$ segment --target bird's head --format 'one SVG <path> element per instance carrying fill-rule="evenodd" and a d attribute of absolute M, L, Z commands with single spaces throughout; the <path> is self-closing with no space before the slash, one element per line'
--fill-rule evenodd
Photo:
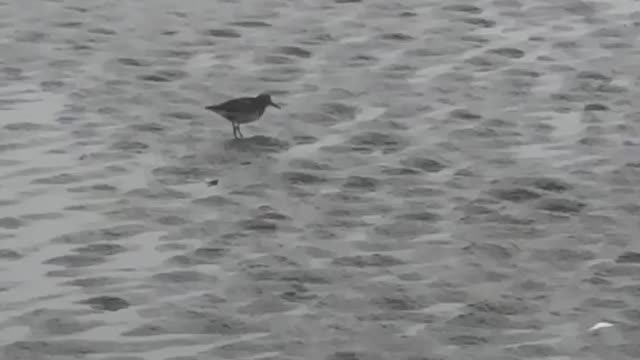
<path fill-rule="evenodd" d="M 277 108 L 280 109 L 280 106 L 272 102 L 271 97 L 269 94 L 263 93 L 261 94 L 260 94 L 255 98 L 262 104 L 266 107 L 267 106 L 272 106 Z"/>

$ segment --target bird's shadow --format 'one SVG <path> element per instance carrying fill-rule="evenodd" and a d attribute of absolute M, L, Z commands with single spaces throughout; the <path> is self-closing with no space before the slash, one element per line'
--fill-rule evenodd
<path fill-rule="evenodd" d="M 289 143 L 283 141 L 276 138 L 260 135 L 236 139 L 230 139 L 225 142 L 225 148 L 230 149 L 244 151 L 277 152 L 283 151 L 289 148 Z"/>

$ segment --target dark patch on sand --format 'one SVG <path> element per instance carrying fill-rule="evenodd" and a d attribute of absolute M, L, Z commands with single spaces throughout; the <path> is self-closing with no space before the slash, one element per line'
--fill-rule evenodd
<path fill-rule="evenodd" d="M 520 202 L 534 200 L 539 198 L 543 195 L 528 189 L 524 188 L 511 188 L 509 189 L 495 189 L 490 192 L 493 196 L 499 199 L 504 200 L 515 202 Z"/>
<path fill-rule="evenodd" d="M 575 200 L 564 198 L 546 198 L 540 200 L 537 205 L 538 208 L 544 210 L 553 212 L 574 214 L 581 212 L 586 205 L 585 203 Z"/>
<path fill-rule="evenodd" d="M 0 2 L 0 31 L 10 39 L 0 65 L 0 110 L 6 121 L 0 126 L 3 179 L 0 262 L 9 282 L 1 284 L 6 327 L 12 336 L 0 348 L 2 360 L 93 358 L 127 360 L 167 357 L 173 360 L 233 359 L 411 360 L 557 358 L 638 358 L 637 336 L 640 259 L 634 239 L 640 207 L 634 199 L 640 179 L 639 162 L 634 157 L 640 125 L 633 79 L 637 62 L 633 14 L 615 3 L 491 1 L 393 3 L 381 0 L 261 4 L 244 8 L 233 1 L 174 4 L 156 1 L 153 8 L 122 3 L 69 5 L 69 1 L 48 1 L 45 13 Z M 212 99 L 256 94 L 265 91 L 286 109 L 266 112 L 266 119 L 241 127 L 246 139 L 232 140 L 228 122 L 207 116 L 202 109 Z M 587 329 L 597 321 L 611 321 L 615 326 L 590 333 Z M 115 331 L 126 339 L 90 340 Z"/>
<path fill-rule="evenodd" d="M 14 250 L 8 249 L 0 249 L 0 260 L 18 260 L 23 257 L 20 253 Z"/>
<path fill-rule="evenodd" d="M 119 297 L 109 296 L 97 296 L 99 297 L 94 297 L 78 302 L 81 304 L 86 304 L 97 310 L 116 311 L 127 308 L 131 305 L 127 301 Z"/>
<path fill-rule="evenodd" d="M 310 58 L 312 54 L 311 52 L 305 49 L 299 47 L 293 46 L 284 46 L 276 49 L 276 52 L 284 54 L 301 58 Z"/>
<path fill-rule="evenodd" d="M 447 166 L 442 163 L 433 159 L 422 157 L 411 157 L 407 159 L 402 161 L 401 160 L 402 165 L 409 167 L 418 169 L 428 173 L 433 173 L 441 171 Z"/>
<path fill-rule="evenodd" d="M 325 360 L 381 360 L 384 358 L 379 355 L 374 353 L 362 351 L 337 351 L 326 357 Z"/>
<path fill-rule="evenodd" d="M 621 263 L 640 263 L 640 252 L 637 252 L 629 251 L 622 254 L 617 258 L 616 262 Z"/>
<path fill-rule="evenodd" d="M 196 282 L 208 280 L 211 281 L 216 279 L 210 275 L 206 275 L 198 271 L 186 270 L 176 270 L 168 272 L 159 273 L 152 276 L 153 280 L 162 283 L 173 283 Z"/>
<path fill-rule="evenodd" d="M 370 255 L 345 256 L 334 259 L 333 262 L 336 265 L 342 266 L 363 267 L 385 267 L 390 266 L 401 265 L 405 263 L 405 262 L 399 259 L 389 255 L 375 254 Z"/>
<path fill-rule="evenodd" d="M 256 28 L 271 27 L 272 25 L 262 21 L 237 21 L 239 22 L 234 22 L 230 25 L 237 26 L 251 28 Z"/>
<path fill-rule="evenodd" d="M 405 139 L 392 133 L 370 132 L 361 133 L 352 137 L 349 142 L 355 150 L 361 151 L 372 152 L 376 150 L 381 150 L 385 153 L 393 153 L 401 150 L 405 148 L 407 144 Z"/>
<path fill-rule="evenodd" d="M 93 244 L 80 247 L 74 249 L 74 251 L 78 253 L 83 254 L 98 256 L 106 256 L 115 255 L 126 251 L 127 249 L 123 246 L 116 244 L 103 243 L 105 244 Z"/>
<path fill-rule="evenodd" d="M 312 185 L 324 183 L 328 180 L 323 177 L 319 176 L 309 173 L 300 172 L 296 172 L 290 171 L 291 172 L 286 172 L 282 174 L 283 179 L 289 184 L 294 185 Z"/>
<path fill-rule="evenodd" d="M 236 31 L 232 29 L 210 29 L 205 31 L 205 34 L 210 36 L 224 38 L 237 38 L 241 37 L 241 34 Z"/>
<path fill-rule="evenodd" d="M 146 231 L 146 226 L 135 224 L 125 224 L 94 230 L 79 231 L 59 236 L 49 240 L 54 243 L 67 244 L 78 244 L 80 245 L 90 243 L 98 243 L 104 241 L 112 241 L 135 236 Z"/>
<path fill-rule="evenodd" d="M 14 217 L 3 217 L 5 218 L 0 218 L 0 228 L 9 229 L 16 229 L 22 227 L 24 224 L 24 222 Z"/>
<path fill-rule="evenodd" d="M 106 260 L 103 256 L 87 255 L 64 255 L 48 259 L 43 264 L 57 265 L 67 267 L 86 267 L 99 264 L 105 262 Z"/>

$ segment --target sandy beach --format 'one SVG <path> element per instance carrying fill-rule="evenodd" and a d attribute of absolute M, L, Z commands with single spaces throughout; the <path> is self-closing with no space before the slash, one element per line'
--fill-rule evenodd
<path fill-rule="evenodd" d="M 223 359 L 282 360 L 392 360 L 640 359 L 640 207 L 640 1 L 527 0 L 368 0 L 190 0 L 182 2 L 165 0 L 0 0 L 0 360 L 200 360 Z M 253 96 L 267 91 L 283 109 L 269 109 L 260 120 L 242 127 L 245 139 L 233 140 L 231 124 L 203 107 L 241 96 Z"/>

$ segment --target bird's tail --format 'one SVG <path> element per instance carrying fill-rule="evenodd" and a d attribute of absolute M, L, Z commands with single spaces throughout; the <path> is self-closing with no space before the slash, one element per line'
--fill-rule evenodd
<path fill-rule="evenodd" d="M 206 106 L 205 109 L 207 110 L 214 111 L 216 110 L 216 106 L 214 105 L 209 105 L 211 106 Z"/>

